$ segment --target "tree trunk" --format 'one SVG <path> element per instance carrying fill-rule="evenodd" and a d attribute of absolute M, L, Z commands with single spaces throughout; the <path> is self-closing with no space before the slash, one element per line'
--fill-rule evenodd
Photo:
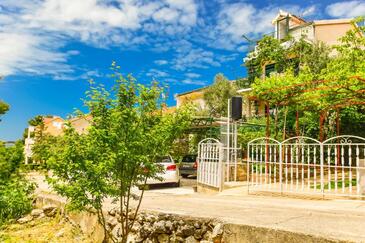
<path fill-rule="evenodd" d="M 319 138 L 320 142 L 323 142 L 325 134 L 324 133 L 324 123 L 326 118 L 325 113 L 327 111 L 322 111 L 320 112 L 319 127 L 320 129 L 319 134 Z"/>
<path fill-rule="evenodd" d="M 283 134 L 283 140 L 287 139 L 286 138 L 286 124 L 288 109 L 288 107 L 286 107 L 284 114 L 284 119 Z"/>
<path fill-rule="evenodd" d="M 267 102 L 266 105 L 266 137 L 270 137 L 270 122 L 269 107 L 269 102 Z"/>
<path fill-rule="evenodd" d="M 296 114 L 296 136 L 300 136 L 299 121 L 299 112 L 297 109 Z"/>
<path fill-rule="evenodd" d="M 275 111 L 275 134 L 274 138 L 277 139 L 278 133 L 278 107 L 276 104 Z"/>

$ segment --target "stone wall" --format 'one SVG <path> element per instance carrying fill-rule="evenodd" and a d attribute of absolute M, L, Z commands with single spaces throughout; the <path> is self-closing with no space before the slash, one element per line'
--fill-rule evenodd
<path fill-rule="evenodd" d="M 133 228 L 129 238 L 129 242 L 154 242 L 158 243 L 167 242 L 175 243 L 184 242 L 190 243 L 203 242 L 221 242 L 223 231 L 223 224 L 215 220 L 185 216 L 180 216 L 171 214 L 147 212 L 140 212 L 137 217 Z M 118 223 L 120 220 L 119 212 L 117 208 L 111 210 L 109 209 L 107 223 L 114 237 L 118 239 L 120 236 L 121 227 Z M 129 219 L 133 219 L 134 212 L 132 210 L 129 214 Z"/>
<path fill-rule="evenodd" d="M 274 243 L 287 242 L 332 243 L 349 242 L 323 238 L 319 236 L 307 235 L 302 233 L 285 231 L 284 230 L 253 226 L 254 225 L 243 225 L 231 224 L 214 219 L 194 217 L 190 216 L 146 211 L 141 211 L 138 215 L 128 241 L 129 243 L 136 242 L 159 243 L 163 242 L 172 243 L 179 243 L 181 242 L 194 243 L 200 242 L 205 243 L 217 243 L 221 242 L 228 243 L 248 243 L 253 242 Z M 55 208 L 67 219 L 73 224 L 79 226 L 82 232 L 92 239 L 92 242 L 102 242 L 104 235 L 103 229 L 97 220 L 97 216 L 89 213 L 71 213 L 64 210 L 64 201 L 59 201 L 50 196 L 44 195 L 37 198 L 36 206 L 43 210 L 34 210 L 32 214 L 23 219 L 19 222 L 30 220 L 38 215 L 53 215 Z M 118 208 L 114 208 L 104 213 L 107 219 L 107 226 L 110 231 L 115 237 L 120 239 L 120 218 Z M 128 215 L 129 219 L 133 219 L 134 212 L 130 211 Z"/>
<path fill-rule="evenodd" d="M 145 211 L 140 211 L 137 216 L 132 232 L 130 233 L 128 242 L 142 242 L 159 243 L 163 242 L 176 243 L 184 242 L 191 243 L 203 242 L 201 243 L 217 242 L 221 242 L 224 226 L 222 222 L 212 219 L 178 215 Z M 81 231 L 95 242 L 101 242 L 104 238 L 104 233 L 102 228 L 97 219 L 96 215 L 84 212 L 68 212 L 64 208 L 65 202 L 55 199 L 50 195 L 42 195 L 37 198 L 35 205 L 36 208 L 49 207 L 58 208 L 59 212 L 71 223 L 80 227 Z M 120 220 L 120 213 L 119 208 L 114 208 L 104 213 L 108 228 L 115 238 L 120 240 L 121 227 Z M 128 214 L 129 219 L 132 220 L 135 212 L 132 209 Z"/>

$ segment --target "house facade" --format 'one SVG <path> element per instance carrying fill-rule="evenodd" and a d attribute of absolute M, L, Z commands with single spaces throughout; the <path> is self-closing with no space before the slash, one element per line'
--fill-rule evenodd
<path fill-rule="evenodd" d="M 28 164 L 33 154 L 32 147 L 35 143 L 35 139 L 32 135 L 33 132 L 36 132 L 42 129 L 42 133 L 53 136 L 59 136 L 63 135 L 65 126 L 67 122 L 74 128 L 77 133 L 82 134 L 86 133 L 91 121 L 91 115 L 81 116 L 72 118 L 68 120 L 65 120 L 58 116 L 44 117 L 43 120 L 43 125 L 34 127 L 35 126 L 28 126 L 28 133 L 27 138 L 25 138 L 24 150 L 25 160 L 25 164 Z"/>
<path fill-rule="evenodd" d="M 302 37 L 309 43 L 323 43 L 328 46 L 332 46 L 340 43 L 339 39 L 346 34 L 347 31 L 351 30 L 354 26 L 351 19 L 342 19 L 320 20 L 308 21 L 302 18 L 287 12 L 280 10 L 277 16 L 271 21 L 274 28 L 274 32 L 272 32 L 272 36 L 278 40 L 284 41 L 280 44 L 284 47 L 288 47 L 295 41 L 299 41 Z M 245 110 L 248 117 L 255 115 L 261 116 L 265 114 L 266 104 L 249 97 L 249 92 L 245 91 L 241 93 L 244 98 L 244 103 L 246 107 L 242 108 Z M 264 78 L 272 73 L 276 71 L 274 63 L 267 63 L 262 68 L 262 78 Z M 243 59 L 244 62 L 248 61 L 250 58 L 254 58 L 256 53 L 259 51 L 256 45 L 253 55 L 250 55 Z M 288 36 L 290 36 L 294 39 L 285 41 Z M 334 51 L 332 55 L 336 54 Z"/>
<path fill-rule="evenodd" d="M 284 41 L 280 44 L 285 48 L 293 44 L 293 41 L 299 41 L 302 37 L 309 43 L 323 43 L 328 46 L 332 46 L 340 43 L 339 38 L 345 35 L 350 29 L 354 28 L 353 24 L 351 23 L 352 19 L 341 19 L 319 20 L 307 21 L 304 19 L 290 13 L 280 10 L 277 16 L 271 21 L 274 28 L 272 36 L 279 40 Z M 275 71 L 275 63 L 268 63 L 263 66 L 263 78 L 271 73 Z M 244 58 L 244 62 L 245 62 L 256 55 L 252 55 Z M 294 39 L 285 41 L 288 36 L 290 36 Z M 256 46 L 254 50 L 254 53 L 259 51 Z"/>
<path fill-rule="evenodd" d="M 63 134 L 63 129 L 65 124 L 65 120 L 58 116 L 55 116 L 51 117 L 44 117 L 43 120 L 44 125 L 43 132 L 44 134 L 48 134 L 54 136 L 58 136 Z M 34 128 L 36 129 L 36 130 L 41 128 L 38 127 Z"/>
<path fill-rule="evenodd" d="M 88 127 L 90 127 L 90 124 L 92 119 L 91 115 L 83 115 L 85 116 L 80 116 L 69 119 L 69 122 L 72 128 L 74 128 L 77 133 L 79 134 L 83 134 L 87 132 Z"/>
<path fill-rule="evenodd" d="M 292 44 L 288 41 L 284 41 L 288 36 L 294 37 L 292 38 L 297 41 L 303 37 L 310 43 L 322 42 L 329 46 L 339 44 L 339 38 L 345 35 L 347 31 L 354 27 L 352 23 L 351 24 L 352 19 L 342 19 L 320 20 L 308 21 L 302 18 L 287 12 L 280 10 L 276 17 L 272 21 L 273 28 L 274 32 L 272 34 L 276 39 L 283 40 L 282 44 L 284 47 Z M 258 101 L 251 98 L 249 94 L 251 90 L 249 89 L 241 89 L 237 92 L 243 97 L 243 107 L 242 112 L 245 117 L 262 116 L 265 114 L 266 104 L 261 101 Z M 197 105 L 198 108 L 205 109 L 206 105 L 204 98 L 204 92 L 207 87 L 203 87 L 198 89 L 193 90 L 175 95 L 177 108 L 185 103 L 190 102 Z M 263 78 L 274 71 L 274 64 L 268 64 L 263 67 Z M 249 57 L 247 57 L 242 60 L 246 62 Z M 254 52 L 259 51 L 255 47 Z"/>
<path fill-rule="evenodd" d="M 63 130 L 65 123 L 65 122 L 61 117 L 57 116 L 49 116 L 51 117 L 46 116 L 48 117 L 43 117 L 43 125 L 34 127 L 35 126 L 28 126 L 28 131 L 27 138 L 25 138 L 24 148 L 25 164 L 28 164 L 33 153 L 32 150 L 32 146 L 34 145 L 35 141 L 34 137 L 31 134 L 38 131 L 42 128 L 42 133 L 54 136 L 59 136 L 63 134 Z"/>
<path fill-rule="evenodd" d="M 184 104 L 188 103 L 190 102 L 198 107 L 198 109 L 202 109 L 202 110 L 206 108 L 206 103 L 204 99 L 204 91 L 209 87 L 207 86 L 205 87 L 204 87 L 186 92 L 178 94 L 175 95 L 176 104 L 177 108 L 178 108 Z"/>

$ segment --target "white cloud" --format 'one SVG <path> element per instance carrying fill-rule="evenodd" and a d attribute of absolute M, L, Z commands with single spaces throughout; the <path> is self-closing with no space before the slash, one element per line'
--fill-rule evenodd
<path fill-rule="evenodd" d="M 154 13 L 153 18 L 158 21 L 164 21 L 168 22 L 175 21 L 179 16 L 179 12 L 176 10 L 168 8 L 164 7 L 166 8 L 163 8 Z"/>
<path fill-rule="evenodd" d="M 284 5 L 280 6 L 276 5 L 270 5 L 266 7 L 257 7 L 253 4 L 245 2 L 235 3 L 228 3 L 224 2 L 221 6 L 220 10 L 217 14 L 216 22 L 214 25 L 210 24 L 207 32 L 204 32 L 200 40 L 207 40 L 208 45 L 213 48 L 230 50 L 231 51 L 237 51 L 244 50 L 243 44 L 247 44 L 247 41 L 242 36 L 244 35 L 253 40 L 259 39 L 263 34 L 267 34 L 274 31 L 274 27 L 271 22 L 278 13 L 280 8 L 287 11 L 300 16 L 310 17 L 318 13 L 316 4 L 305 7 L 301 7 L 297 5 Z M 236 49 L 240 47 L 240 50 Z"/>
<path fill-rule="evenodd" d="M 146 74 L 146 76 L 152 77 L 155 78 L 168 77 L 169 75 L 168 73 L 160 70 L 154 69 L 153 68 L 149 70 Z"/>
<path fill-rule="evenodd" d="M 243 34 L 253 36 L 263 33 L 271 31 L 273 27 L 272 26 L 271 21 L 277 13 L 277 11 L 268 11 L 268 9 L 256 9 L 253 5 L 245 3 L 238 3 L 234 4 L 225 5 L 220 12 L 218 16 L 219 19 L 217 27 L 217 31 L 223 34 L 221 38 L 217 38 L 220 40 L 226 38 L 232 43 L 227 43 L 228 48 L 231 45 L 235 46 L 235 44 L 243 41 L 242 36 Z"/>
<path fill-rule="evenodd" d="M 317 14 L 318 10 L 316 5 L 312 5 L 312 6 L 307 7 L 309 8 L 304 9 L 301 15 L 301 16 L 305 17 L 310 16 L 315 16 L 313 15 Z"/>
<path fill-rule="evenodd" d="M 226 55 L 218 56 L 218 60 L 221 62 L 227 62 L 232 61 L 237 59 L 240 54 L 238 53 L 232 53 L 234 54 Z M 238 50 L 240 49 L 239 47 Z"/>
<path fill-rule="evenodd" d="M 201 85 L 199 86 L 203 85 L 206 85 L 206 82 L 199 80 L 187 79 L 185 79 L 180 82 L 184 84 L 195 85 Z"/>
<path fill-rule="evenodd" d="M 153 62 L 156 64 L 159 65 L 165 65 L 169 62 L 166 60 L 157 60 Z"/>
<path fill-rule="evenodd" d="M 274 29 L 270 22 L 277 13 L 280 7 L 272 4 L 262 9 L 246 2 L 234 3 L 230 1 L 220 1 L 212 3 L 196 0 L 53 0 L 0 0 L 0 72 L 9 75 L 20 73 L 46 74 L 51 75 L 56 79 L 65 78 L 75 78 L 74 72 L 76 68 L 68 64 L 68 59 L 72 56 L 81 54 L 76 50 L 62 51 L 70 41 L 77 41 L 98 47 L 106 48 L 113 47 L 133 49 L 142 46 L 157 52 L 172 51 L 172 60 L 155 60 L 154 64 L 161 65 L 171 64 L 172 69 L 180 71 L 190 71 L 187 81 L 196 78 L 193 74 L 195 68 L 219 67 L 221 63 L 234 60 L 238 56 L 227 54 L 217 54 L 209 48 L 232 50 L 236 52 L 246 50 L 247 46 L 242 38 L 242 34 L 255 38 Z M 296 14 L 301 13 L 306 16 L 312 15 L 318 11 L 315 5 L 304 8 L 295 5 L 281 7 Z M 168 77 L 167 72 L 151 69 L 146 75 L 157 77 Z M 213 14 L 209 14 L 203 6 L 209 4 L 214 7 Z M 204 13 L 204 18 L 197 18 Z"/>
<path fill-rule="evenodd" d="M 71 73 L 72 69 L 67 63 L 67 54 L 56 51 L 54 51 L 52 46 L 49 43 L 56 41 L 50 37 L 40 37 L 25 33 L 9 33 L 0 32 L 0 75 L 10 75 L 16 73 L 24 73 L 40 75 L 47 75 L 45 74 L 53 75 L 57 73 Z"/>
<path fill-rule="evenodd" d="M 326 11 L 330 16 L 335 17 L 344 17 L 349 18 L 354 17 L 361 16 L 365 15 L 365 3 L 364 1 L 360 1 L 354 0 L 356 1 L 344 1 L 335 3 L 328 6 L 327 5 Z"/>
<path fill-rule="evenodd" d="M 76 75 L 60 73 L 55 74 L 53 77 L 54 80 L 67 80 L 65 81 L 72 80 L 89 80 L 105 76 L 97 70 L 91 70 L 85 72 L 80 75 Z"/>
<path fill-rule="evenodd" d="M 189 72 L 191 73 L 186 73 L 185 76 L 189 78 L 197 78 L 201 77 L 201 75 L 197 73 L 193 73 Z"/>
<path fill-rule="evenodd" d="M 139 14 L 137 6 L 132 5 L 127 2 L 119 8 L 100 3 L 95 0 L 85 0 L 79 1 L 75 0 L 71 1 L 67 0 L 47 0 L 37 7 L 35 12 L 29 13 L 23 16 L 23 19 L 32 23 L 36 26 L 41 25 L 50 29 L 58 29 L 62 27 L 66 29 L 81 28 L 85 25 L 94 26 L 104 24 L 108 26 L 114 27 L 135 29 L 139 27 Z"/>
<path fill-rule="evenodd" d="M 51 74 L 56 78 L 56 72 L 59 78 L 73 71 L 73 67 L 67 64 L 69 56 L 79 54 L 75 51 L 61 52 L 59 47 L 63 47 L 70 41 L 78 41 L 98 47 L 108 47 L 113 46 L 133 48 L 138 45 L 155 43 L 156 36 L 163 36 L 174 35 L 179 32 L 184 33 L 195 25 L 197 17 L 197 5 L 194 0 L 166 0 L 162 1 L 124 0 L 111 1 L 87 0 L 21 0 L 17 1 L 9 0 L 2 0 L 0 4 L 0 52 L 1 56 L 0 65 L 0 73 L 7 75 L 20 73 Z"/>
<path fill-rule="evenodd" d="M 72 55 L 78 55 L 81 53 L 77 50 L 70 50 L 66 52 L 67 54 Z"/>
<path fill-rule="evenodd" d="M 196 48 L 198 49 L 191 49 L 186 52 L 182 52 L 177 55 L 173 61 L 173 65 L 172 68 L 181 71 L 183 71 L 189 68 L 208 68 L 209 66 L 213 66 L 217 67 L 221 65 L 216 59 L 213 52 L 209 51 L 207 51 L 201 48 Z"/>

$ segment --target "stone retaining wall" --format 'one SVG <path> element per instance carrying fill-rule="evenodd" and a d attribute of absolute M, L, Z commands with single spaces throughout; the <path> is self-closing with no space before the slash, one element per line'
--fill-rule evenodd
<path fill-rule="evenodd" d="M 211 242 L 238 243 L 260 242 L 267 243 L 294 242 L 316 242 L 320 243 L 339 242 L 350 242 L 344 241 L 328 239 L 318 236 L 276 229 L 246 225 L 231 224 L 214 219 L 194 217 L 190 216 L 153 212 L 141 211 L 137 217 L 136 222 L 130 235 L 129 242 L 137 242 L 158 243 L 162 242 L 173 243 L 183 242 L 192 243 L 200 242 L 205 243 Z M 93 242 L 102 242 L 104 235 L 103 230 L 97 220 L 97 216 L 87 213 L 69 213 L 64 210 L 64 201 L 59 201 L 45 195 L 40 195 L 37 200 L 36 205 L 41 208 L 48 204 L 51 204 L 61 208 L 59 211 L 64 213 L 65 217 L 72 223 L 78 225 L 84 234 L 93 239 Z M 105 213 L 107 220 L 108 228 L 116 238 L 120 237 L 120 228 L 118 212 L 118 208 L 114 208 Z M 134 219 L 132 210 L 129 214 L 130 219 Z"/>
<path fill-rule="evenodd" d="M 137 217 L 129 239 L 132 242 L 154 242 L 163 243 L 168 242 L 175 243 L 186 242 L 190 243 L 203 242 L 221 242 L 223 231 L 223 224 L 215 220 L 185 216 L 180 216 L 171 214 L 148 212 L 141 211 Z M 120 221 L 119 212 L 117 208 L 109 210 L 107 222 L 114 237 L 120 238 L 121 225 L 117 223 Z M 129 213 L 129 220 L 133 219 L 134 212 L 133 211 Z"/>

